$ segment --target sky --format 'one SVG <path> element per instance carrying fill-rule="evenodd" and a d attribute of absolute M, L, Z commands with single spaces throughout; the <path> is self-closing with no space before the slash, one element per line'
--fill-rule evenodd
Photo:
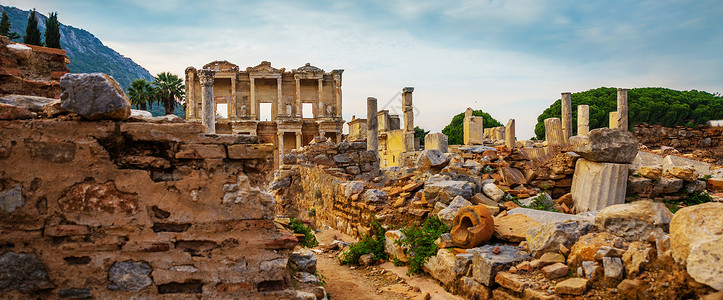
<path fill-rule="evenodd" d="M 348 121 L 354 116 L 366 117 L 366 97 L 378 97 L 379 107 L 401 114 L 401 88 L 414 86 L 415 125 L 438 133 L 459 113 L 470 107 L 483 110 L 505 125 L 510 118 L 516 119 L 517 140 L 532 138 L 537 116 L 565 92 L 578 92 L 600 87 L 663 87 L 681 90 L 702 90 L 710 92 L 723 92 L 723 0 L 588 1 L 568 0 L 555 1 L 535 0 L 430 1 L 420 0 L 329 1 L 135 0 L 0 0 L 2 4 L 25 9 L 35 8 L 43 14 L 56 10 L 61 23 L 89 30 L 105 44 L 149 70 L 153 75 L 167 70 L 182 77 L 187 66 L 200 67 L 213 60 L 227 60 L 244 68 L 268 60 L 275 67 L 289 70 L 310 63 L 327 71 L 343 68 L 343 118 Z"/>

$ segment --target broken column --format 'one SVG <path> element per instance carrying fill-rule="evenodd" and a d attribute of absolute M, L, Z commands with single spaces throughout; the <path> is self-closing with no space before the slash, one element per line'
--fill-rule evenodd
<path fill-rule="evenodd" d="M 623 88 L 617 88 L 617 129 L 628 130 L 628 96 L 627 94 L 628 90 Z"/>
<path fill-rule="evenodd" d="M 483 140 L 483 116 L 473 116 L 473 112 L 472 108 L 468 108 L 465 112 L 465 117 L 463 123 L 463 140 L 465 145 L 481 145 Z"/>
<path fill-rule="evenodd" d="M 587 135 L 589 132 L 589 106 L 587 105 L 578 105 L 577 108 L 578 108 L 577 121 L 577 134 L 580 135 Z"/>
<path fill-rule="evenodd" d="M 205 128 L 205 133 L 211 134 L 215 134 L 215 106 L 213 92 L 213 87 L 215 71 L 210 69 L 202 69 L 198 71 L 199 79 L 200 83 L 202 87 L 202 109 L 203 113 L 202 118 L 202 123 Z"/>
<path fill-rule="evenodd" d="M 371 150 L 378 151 L 378 129 L 377 106 L 377 99 L 373 97 L 368 97 L 367 100 L 367 150 Z"/>
<path fill-rule="evenodd" d="M 405 140 L 405 151 L 410 152 L 415 150 L 414 133 L 414 122 L 412 96 L 414 89 L 413 87 L 406 87 L 402 89 L 403 111 L 404 122 Z"/>
<path fill-rule="evenodd" d="M 561 94 L 561 107 L 562 105 L 561 111 L 562 115 L 561 116 L 562 128 L 564 140 L 567 141 L 572 135 L 572 113 L 571 96 L 571 92 L 566 92 Z"/>
<path fill-rule="evenodd" d="M 506 125 L 505 128 L 505 144 L 509 150 L 515 148 L 516 141 L 515 134 L 515 121 L 514 119 L 510 119 Z"/>
<path fill-rule="evenodd" d="M 638 141 L 630 131 L 615 130 L 608 128 L 601 128 L 590 131 L 588 135 L 578 135 L 570 138 L 570 142 L 573 151 L 583 157 L 577 161 L 571 189 L 574 205 L 576 212 L 596 211 L 611 205 L 624 203 L 628 176 L 628 168 L 638 153 Z"/>
<path fill-rule="evenodd" d="M 609 113 L 609 128 L 612 129 L 618 129 L 619 124 L 618 123 L 618 112 L 616 111 L 614 111 Z"/>
<path fill-rule="evenodd" d="M 561 126 L 561 120 L 558 118 L 549 118 L 544 120 L 545 130 L 545 139 L 549 146 L 560 146 L 566 143 L 565 142 Z"/>
<path fill-rule="evenodd" d="M 497 140 L 505 140 L 505 127 L 503 126 L 493 127 L 494 139 Z"/>
<path fill-rule="evenodd" d="M 443 153 L 448 153 L 448 138 L 445 134 L 441 133 L 429 133 L 424 137 L 425 145 L 425 149 L 435 149 L 439 150 Z"/>

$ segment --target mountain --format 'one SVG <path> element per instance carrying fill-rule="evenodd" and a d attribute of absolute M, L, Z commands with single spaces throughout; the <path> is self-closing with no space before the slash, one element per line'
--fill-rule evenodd
<path fill-rule="evenodd" d="M 92 34 L 85 30 L 60 23 L 60 43 L 62 48 L 67 51 L 67 55 L 70 60 L 69 68 L 71 73 L 84 73 L 101 72 L 113 76 L 125 89 L 129 86 L 131 81 L 140 78 L 152 80 L 152 75 L 145 69 L 128 58 L 106 46 Z M 0 5 L 0 13 L 6 11 L 12 25 L 10 30 L 24 36 L 28 17 L 30 12 L 13 7 Z M 44 42 L 44 38 L 46 16 L 38 12 L 39 28 L 43 34 L 42 38 Z M 21 38 L 16 40 L 16 42 L 23 42 Z M 61 22 L 63 16 L 59 15 Z"/>

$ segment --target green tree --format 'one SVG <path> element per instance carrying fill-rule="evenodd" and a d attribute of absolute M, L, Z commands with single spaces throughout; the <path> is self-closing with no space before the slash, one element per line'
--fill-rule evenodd
<path fill-rule="evenodd" d="M 166 115 L 174 113 L 175 107 L 177 102 L 181 102 L 185 94 L 183 80 L 177 76 L 168 72 L 163 72 L 154 77 L 154 85 L 156 90 L 156 94 L 158 102 L 162 103 L 164 107 Z"/>
<path fill-rule="evenodd" d="M 132 105 L 142 110 L 146 110 L 148 105 L 151 109 L 153 103 L 155 99 L 155 90 L 153 86 L 149 82 L 144 79 L 137 79 L 130 83 L 128 90 L 128 95 Z"/>
<path fill-rule="evenodd" d="M 26 29 L 26 34 L 23 39 L 23 43 L 33 45 L 42 46 L 41 36 L 41 32 L 38 28 L 38 20 L 36 16 L 36 10 L 34 9 L 30 12 Z"/>
<path fill-rule="evenodd" d="M 20 37 L 20 35 L 15 32 L 10 32 L 11 27 L 11 23 L 8 16 L 6 11 L 3 11 L 2 16 L 0 20 L 0 35 L 5 36 L 12 40 L 16 39 Z"/>
<path fill-rule="evenodd" d="M 59 23 L 57 17 L 57 12 L 51 12 L 48 17 L 46 21 L 45 40 L 45 46 L 47 47 L 61 49 L 60 40 Z"/>
<path fill-rule="evenodd" d="M 415 138 L 419 138 L 420 142 L 420 143 L 423 147 L 424 143 L 424 140 L 425 136 L 431 131 L 426 131 L 423 129 L 417 126 L 415 126 L 414 131 L 414 136 Z"/>
<path fill-rule="evenodd" d="M 718 94 L 712 94 L 702 91 L 679 91 L 665 88 L 649 87 L 647 88 L 637 88 L 628 90 L 628 112 L 630 129 L 636 124 L 646 123 L 667 126 L 694 126 L 713 119 L 723 119 L 723 98 Z M 600 128 L 609 126 L 609 113 L 617 109 L 617 88 L 603 87 L 571 94 L 573 124 L 577 123 L 577 105 L 589 105 L 589 125 L 591 129 Z M 559 98 L 537 118 L 538 122 L 535 128 L 536 138 L 544 139 L 544 122 L 545 118 L 561 117 L 561 104 Z M 576 126 L 573 126 L 573 134 L 576 134 Z"/>
<path fill-rule="evenodd" d="M 453 117 L 452 121 L 441 132 L 448 136 L 448 145 L 456 145 L 463 144 L 463 128 L 464 112 Z M 484 112 L 481 110 L 473 110 L 473 116 L 483 116 L 483 126 L 486 128 L 492 127 L 503 126 L 500 122 L 493 118 L 489 114 Z"/>

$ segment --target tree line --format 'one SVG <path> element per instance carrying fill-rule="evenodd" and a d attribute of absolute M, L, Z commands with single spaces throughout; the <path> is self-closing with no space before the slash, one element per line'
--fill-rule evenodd
<path fill-rule="evenodd" d="M 637 88 L 628 90 L 628 103 L 629 125 L 631 129 L 633 125 L 642 123 L 657 124 L 668 127 L 677 125 L 692 127 L 704 123 L 709 120 L 723 119 L 723 98 L 719 93 L 713 94 L 703 91 L 692 90 L 688 91 L 680 91 L 664 88 L 649 87 L 647 88 Z M 595 89 L 571 94 L 573 124 L 577 124 L 577 105 L 589 105 L 589 123 L 590 129 L 609 127 L 609 113 L 617 110 L 617 88 L 602 87 Z M 544 120 L 548 118 L 561 118 L 561 102 L 559 98 L 538 117 L 535 132 L 538 139 L 543 139 L 545 135 Z M 573 134 L 576 134 L 577 127 L 573 125 Z"/>
<path fill-rule="evenodd" d="M 38 28 L 38 21 L 35 8 L 29 13 L 28 22 L 25 35 L 23 37 L 23 43 L 31 45 L 43 46 L 53 48 L 61 49 L 60 41 L 59 22 L 57 16 L 57 12 L 51 12 L 45 22 L 45 42 L 43 43 L 40 30 Z M 0 34 L 14 40 L 22 37 L 16 32 L 11 32 L 11 23 L 7 14 L 4 10 L 0 19 Z"/>
<path fill-rule="evenodd" d="M 163 72 L 155 76 L 152 82 L 147 81 L 144 79 L 137 79 L 132 82 L 126 91 L 132 106 L 138 109 L 145 110 L 152 107 L 153 104 L 162 104 L 166 115 L 170 114 L 174 114 L 176 103 L 182 101 L 185 95 L 185 86 L 182 79 L 175 75 L 168 72 Z"/>

